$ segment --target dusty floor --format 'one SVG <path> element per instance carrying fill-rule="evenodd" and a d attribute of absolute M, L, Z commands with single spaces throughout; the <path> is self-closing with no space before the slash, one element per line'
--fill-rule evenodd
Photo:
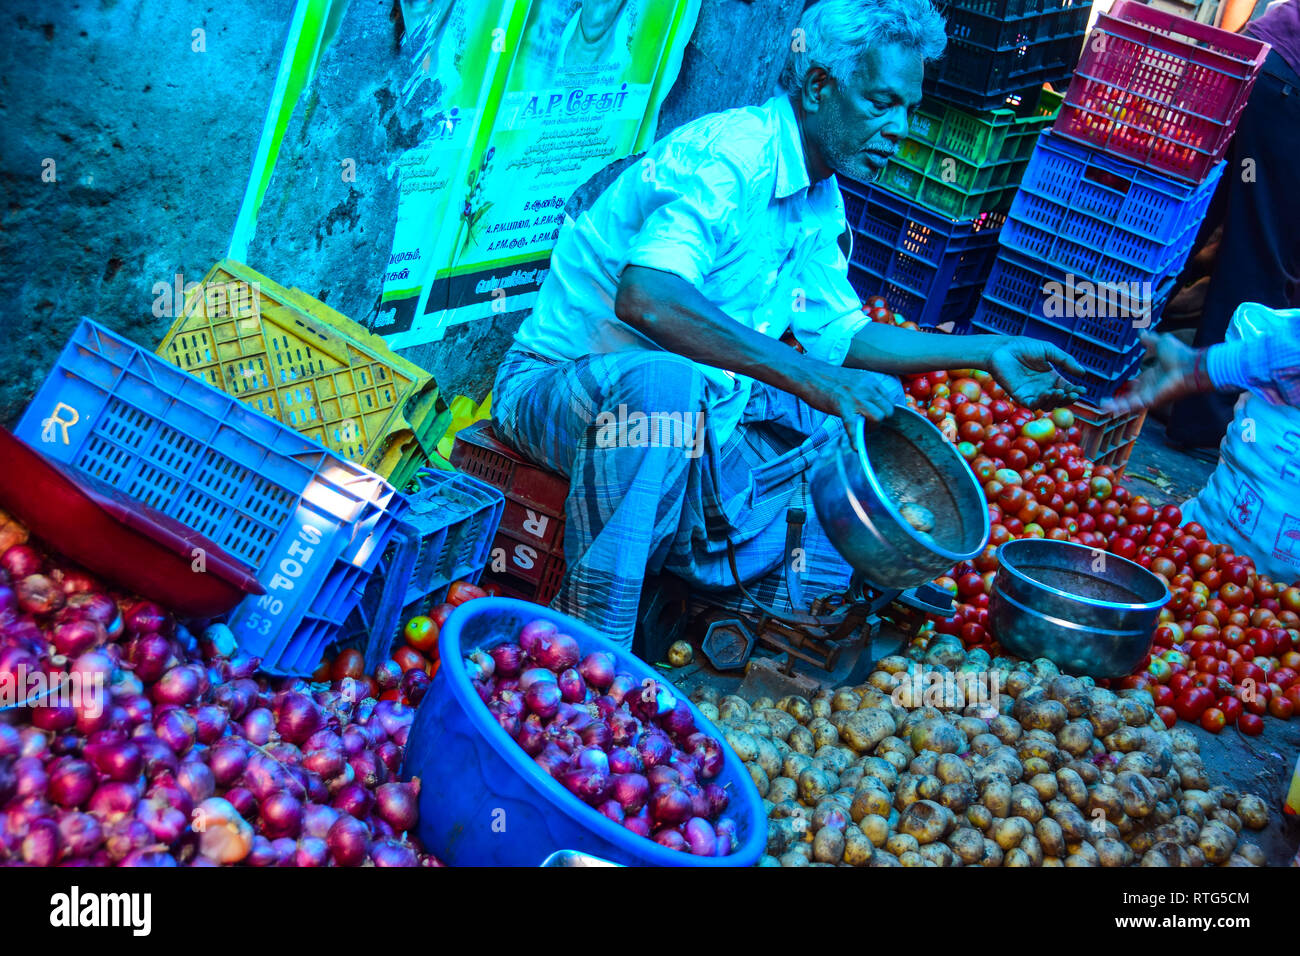
<path fill-rule="evenodd" d="M 1260 795 L 1271 809 L 1270 825 L 1263 831 L 1250 833 L 1247 839 L 1263 848 L 1270 866 L 1289 866 L 1300 850 L 1300 818 L 1283 815 L 1281 810 L 1300 749 L 1300 717 L 1284 722 L 1268 716 L 1262 736 L 1250 738 L 1230 729 L 1217 736 L 1185 722 L 1179 724 L 1194 733 L 1201 742 L 1201 752 L 1212 782 Z M 1163 424 L 1149 417 L 1130 459 L 1125 481 L 1132 493 L 1145 495 L 1155 503 L 1179 503 L 1198 492 L 1213 469 L 1213 464 L 1165 446 Z M 697 650 L 696 661 L 682 669 L 665 668 L 664 675 L 688 693 L 701 684 L 711 684 L 724 693 L 736 692 L 741 682 L 741 671 L 722 673 L 712 669 Z"/>

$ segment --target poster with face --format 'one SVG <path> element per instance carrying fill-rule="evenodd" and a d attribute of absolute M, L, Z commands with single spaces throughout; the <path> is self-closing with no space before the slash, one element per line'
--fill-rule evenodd
<path fill-rule="evenodd" d="M 464 188 L 459 196 L 447 196 L 438 225 L 437 261 L 422 270 L 424 283 L 412 314 L 389 328 L 377 327 L 393 347 L 408 347 L 440 339 L 451 325 L 530 306 L 547 271 L 550 252 L 559 234 L 564 204 L 573 191 L 604 166 L 633 152 L 648 121 L 653 128 L 660 102 L 675 78 L 684 47 L 693 30 L 700 0 L 531 0 L 498 95 L 494 92 L 471 135 L 464 175 L 450 185 Z"/>

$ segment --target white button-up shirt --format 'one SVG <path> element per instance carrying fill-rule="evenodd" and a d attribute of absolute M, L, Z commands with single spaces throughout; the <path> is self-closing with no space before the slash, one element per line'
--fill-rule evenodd
<path fill-rule="evenodd" d="M 553 359 L 574 360 L 593 354 L 660 347 L 616 317 L 613 304 L 622 270 L 629 265 L 644 266 L 681 275 L 733 320 L 775 339 L 792 330 L 809 355 L 835 365 L 844 363 L 852 337 L 869 322 L 847 277 L 847 259 L 837 240 L 846 228 L 844 205 L 835 176 L 810 186 L 797 122 L 788 96 L 781 94 L 761 105 L 707 115 L 676 129 L 650 148 L 641 162 L 624 171 L 576 221 L 566 218 L 534 309 L 515 336 L 519 347 Z M 720 441 L 735 427 L 748 399 L 749 378 L 700 364 L 710 384 L 710 414 Z"/>

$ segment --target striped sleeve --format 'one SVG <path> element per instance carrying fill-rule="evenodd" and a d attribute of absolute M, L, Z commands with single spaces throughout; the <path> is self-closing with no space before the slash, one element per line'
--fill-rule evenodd
<path fill-rule="evenodd" d="M 1238 389 L 1249 390 L 1274 403 L 1300 407 L 1300 313 L 1293 311 L 1274 312 L 1266 329 L 1258 329 L 1259 334 L 1249 335 L 1210 347 L 1206 356 L 1206 371 L 1216 388 L 1224 390 Z"/>

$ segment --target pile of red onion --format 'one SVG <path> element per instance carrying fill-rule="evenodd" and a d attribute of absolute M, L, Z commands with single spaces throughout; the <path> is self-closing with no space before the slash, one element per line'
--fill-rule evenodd
<path fill-rule="evenodd" d="M 213 624 L 197 639 L 157 605 L 110 593 L 88 573 L 59 563 L 30 545 L 21 526 L 0 512 L 0 686 L 24 701 L 32 674 L 43 672 L 47 683 L 75 674 L 84 683 L 102 680 L 102 694 L 72 702 L 53 699 L 0 714 L 0 864 L 164 866 L 241 864 L 255 866 L 440 866 L 408 836 L 416 824 L 419 781 L 397 779 L 414 710 L 399 701 L 378 702 L 357 692 L 361 684 L 344 680 L 333 686 L 259 675 L 258 660 L 240 652 L 228 628 Z"/>
<path fill-rule="evenodd" d="M 735 821 L 722 815 L 730 801 L 726 788 L 715 782 L 723 767 L 723 749 L 716 739 L 697 730 L 691 709 L 669 686 L 649 679 L 643 683 L 618 669 L 614 654 L 598 651 L 582 657 L 576 640 L 540 618 L 524 625 L 516 642 L 473 651 L 464 662 L 476 691 L 498 723 L 523 750 L 574 795 L 625 828 L 669 848 L 702 856 L 727 856 L 739 845 Z"/>

